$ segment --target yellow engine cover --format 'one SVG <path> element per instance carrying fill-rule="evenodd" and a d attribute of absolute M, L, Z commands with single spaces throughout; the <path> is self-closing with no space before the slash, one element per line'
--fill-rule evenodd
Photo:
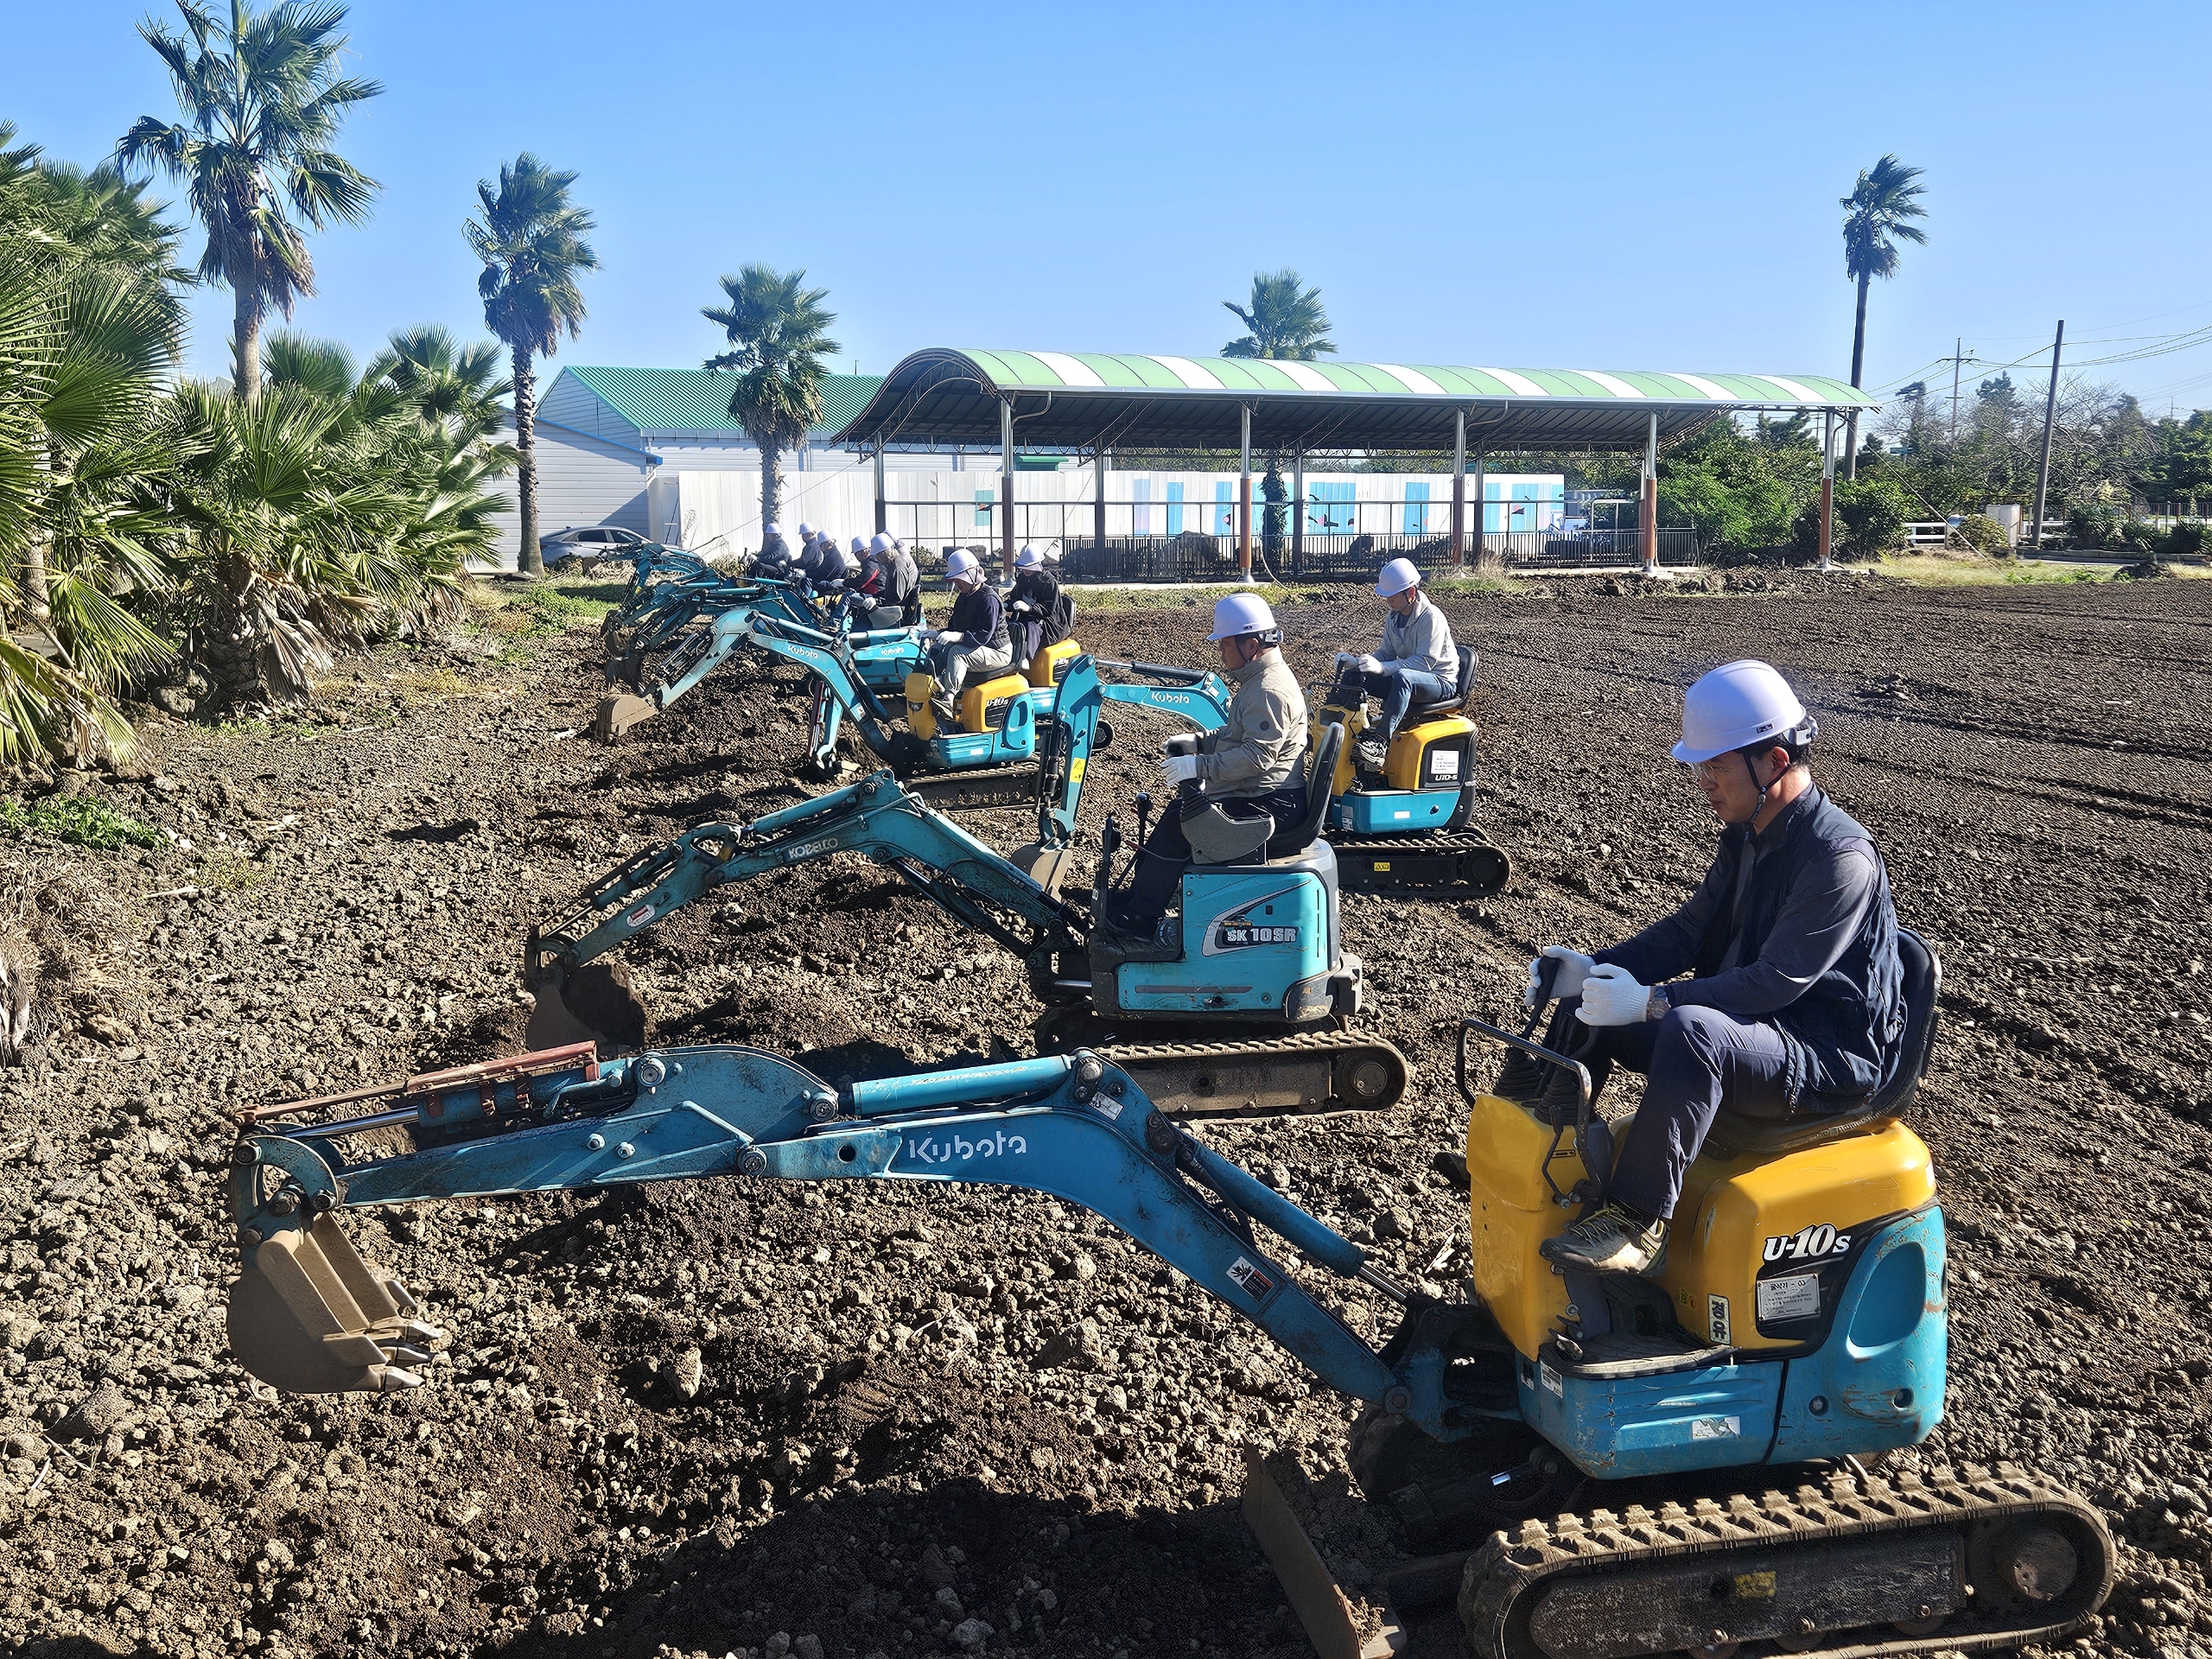
<path fill-rule="evenodd" d="M 1658 1284 L 1675 1300 L 1676 1319 L 1691 1334 L 1749 1350 L 1792 1344 L 1758 1336 L 1756 1280 L 1768 1250 L 1840 1251 L 1856 1227 L 1928 1204 L 1936 1190 L 1931 1159 L 1924 1144 L 1903 1123 L 1886 1119 L 1864 1134 L 1777 1157 L 1700 1158 L 1688 1171 L 1669 1234 L 1668 1262 Z M 1541 1168 L 1553 1132 L 1525 1109 L 1495 1096 L 1480 1095 L 1470 1116 L 1465 1150 L 1471 1178 L 1471 1265 L 1474 1286 L 1518 1352 L 1532 1358 L 1569 1309 L 1563 1278 L 1537 1252 L 1542 1241 L 1568 1226 L 1575 1213 L 1552 1199 Z M 1552 1179 L 1567 1192 L 1586 1173 L 1567 1132 L 1551 1166 Z"/>
<path fill-rule="evenodd" d="M 1028 684 L 1038 689 L 1050 689 L 1058 686 L 1075 660 L 1083 654 L 1081 645 L 1072 639 L 1066 639 L 1042 649 L 1033 658 L 1028 668 Z"/>
<path fill-rule="evenodd" d="M 1316 753 L 1327 724 L 1341 723 L 1344 733 L 1331 785 L 1331 795 L 1338 798 L 1350 791 L 1357 777 L 1353 756 L 1354 745 L 1368 723 L 1363 699 L 1350 707 L 1324 702 L 1309 723 L 1309 754 Z"/>
<path fill-rule="evenodd" d="M 982 733 L 1001 725 L 1006 703 L 1013 698 L 1025 695 L 1032 688 L 1028 680 L 1019 673 L 1008 671 L 963 689 L 960 702 L 961 730 L 969 733 Z"/>
<path fill-rule="evenodd" d="M 1459 775 L 1437 778 L 1423 784 L 1423 757 L 1431 747 L 1458 737 L 1469 740 L 1463 752 L 1471 755 L 1476 728 L 1473 722 L 1455 713 L 1419 725 L 1402 728 L 1391 743 L 1386 758 L 1385 778 L 1391 789 L 1414 790 L 1460 785 L 1468 781 L 1464 763 L 1456 769 Z"/>
<path fill-rule="evenodd" d="M 933 677 L 926 671 L 908 673 L 904 683 L 904 696 L 906 723 L 912 734 L 925 743 L 938 736 L 938 722 L 931 700 L 938 690 Z"/>

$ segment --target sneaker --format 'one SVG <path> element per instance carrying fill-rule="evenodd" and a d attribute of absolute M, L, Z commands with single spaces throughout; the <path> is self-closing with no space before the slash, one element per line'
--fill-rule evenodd
<path fill-rule="evenodd" d="M 931 706 L 941 731 L 956 731 L 959 725 L 959 713 L 957 706 L 946 698 L 937 697 L 931 699 Z"/>
<path fill-rule="evenodd" d="M 1667 1223 L 1663 1220 L 1645 1217 L 1619 1204 L 1609 1202 L 1591 1216 L 1540 1243 L 1540 1254 L 1548 1261 L 1571 1270 L 1655 1276 L 1664 1268 L 1667 1249 Z"/>
<path fill-rule="evenodd" d="M 1355 760 L 1358 767 L 1369 772 L 1379 774 L 1385 770 L 1387 760 L 1387 745 L 1379 740 L 1363 739 L 1355 745 Z"/>

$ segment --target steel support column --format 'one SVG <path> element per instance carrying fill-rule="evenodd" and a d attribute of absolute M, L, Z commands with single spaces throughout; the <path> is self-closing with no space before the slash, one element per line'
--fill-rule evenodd
<path fill-rule="evenodd" d="M 1454 451 L 1451 521 L 1452 565 L 1455 574 L 1464 570 L 1465 563 L 1465 411 L 1459 410 L 1454 411 Z"/>
<path fill-rule="evenodd" d="M 1241 443 L 1238 539 L 1238 561 L 1242 581 L 1248 582 L 1251 580 L 1253 559 L 1252 522 L 1251 442 L 1250 438 L 1251 412 L 1249 404 L 1241 406 Z"/>
<path fill-rule="evenodd" d="M 1480 569 L 1486 556 L 1486 456 L 1478 454 L 1476 459 L 1472 477 L 1472 496 L 1474 510 L 1472 534 L 1476 566 Z"/>
<path fill-rule="evenodd" d="M 1015 558 L 1014 416 L 1011 398 L 1002 397 L 1001 420 L 1002 461 L 1000 535 L 1004 576 L 1011 582 Z"/>
<path fill-rule="evenodd" d="M 1304 455 L 1301 448 L 1294 455 L 1294 480 L 1292 509 L 1292 567 L 1294 573 L 1303 575 L 1303 542 L 1306 514 L 1304 469 Z"/>
<path fill-rule="evenodd" d="M 874 531 L 880 534 L 887 532 L 887 507 L 886 488 L 885 453 L 882 440 L 880 435 L 874 451 Z"/>
<path fill-rule="evenodd" d="M 1095 448 L 1095 472 L 1096 498 L 1094 506 L 1094 545 L 1099 557 L 1103 560 L 1107 534 L 1107 493 L 1109 462 L 1108 448 L 1102 442 Z"/>
<path fill-rule="evenodd" d="M 1823 461 L 1820 490 L 1818 541 L 1818 568 L 1824 571 L 1832 569 L 1833 494 L 1834 467 L 1834 417 L 1832 411 L 1823 415 Z"/>
<path fill-rule="evenodd" d="M 1657 508 L 1656 461 L 1658 416 L 1655 410 L 1648 416 L 1647 441 L 1643 463 L 1640 511 L 1640 539 L 1643 572 L 1648 575 L 1656 575 L 1659 570 Z"/>

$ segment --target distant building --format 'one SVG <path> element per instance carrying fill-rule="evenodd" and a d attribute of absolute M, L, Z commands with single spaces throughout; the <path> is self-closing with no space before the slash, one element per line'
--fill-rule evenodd
<path fill-rule="evenodd" d="M 664 472 L 759 471 L 760 453 L 726 410 L 734 375 L 693 370 L 567 365 L 541 391 L 535 425 L 540 534 L 591 524 L 611 524 L 658 538 L 671 527 L 650 523 L 650 480 Z M 882 380 L 880 376 L 830 375 L 823 381 L 824 421 L 810 432 L 806 446 L 784 458 L 788 473 L 848 469 L 867 460 L 829 446 L 829 437 L 860 411 Z M 496 547 L 501 566 L 513 569 L 519 544 L 518 513 L 503 515 Z"/>

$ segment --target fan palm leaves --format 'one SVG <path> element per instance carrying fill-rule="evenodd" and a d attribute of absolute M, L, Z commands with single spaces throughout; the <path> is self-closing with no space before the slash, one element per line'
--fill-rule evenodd
<path fill-rule="evenodd" d="M 1306 360 L 1337 352 L 1328 335 L 1331 326 L 1318 289 L 1306 287 L 1296 271 L 1287 269 L 1271 273 L 1255 273 L 1248 304 L 1224 300 L 1222 303 L 1245 324 L 1249 334 L 1224 346 L 1222 354 L 1226 357 Z"/>
<path fill-rule="evenodd" d="M 469 246 L 484 265 L 478 282 L 487 328 L 510 348 L 520 512 L 518 569 L 530 575 L 543 574 L 538 538 L 534 442 L 535 404 L 532 358 L 555 354 L 562 332 L 578 336 L 586 310 L 577 276 L 600 263 L 586 238 L 595 226 L 590 212 L 569 199 L 577 174 L 550 168 L 526 151 L 510 164 L 502 164 L 496 190 L 488 180 L 478 184 L 480 216 L 464 226 Z"/>
<path fill-rule="evenodd" d="M 1927 233 L 1913 221 L 1927 215 L 1918 199 L 1924 194 L 1922 168 L 1904 164 L 1893 155 L 1884 155 L 1871 169 L 1861 171 L 1852 194 L 1839 201 L 1847 211 L 1843 227 L 1847 277 L 1857 283 L 1856 310 L 1850 379 L 1853 387 L 1861 386 L 1867 302 L 1872 278 L 1894 276 L 1899 264 L 1898 241 L 1924 245 Z M 1849 475 L 1856 477 L 1858 417 L 1855 411 L 1850 417 Z"/>
<path fill-rule="evenodd" d="M 198 275 L 228 284 L 234 295 L 233 367 L 237 397 L 250 403 L 261 390 L 259 327 L 270 309 L 289 316 L 298 297 L 314 293 L 315 272 L 305 230 L 365 220 L 378 185 L 331 148 L 352 106 L 381 93 L 380 84 L 338 73 L 346 8 L 317 0 L 286 0 L 258 14 L 244 0 L 233 0 L 221 16 L 197 0 L 176 0 L 183 31 L 175 34 L 149 17 L 139 32 L 168 67 L 181 120 L 143 116 L 123 137 L 116 157 L 124 173 L 151 168 L 183 185 L 192 211 L 208 233 Z"/>
<path fill-rule="evenodd" d="M 736 378 L 726 408 L 760 451 L 762 529 L 779 516 L 781 453 L 801 445 L 823 415 L 822 384 L 841 346 L 826 334 L 836 315 L 826 308 L 827 289 L 805 287 L 804 270 L 781 274 L 756 261 L 718 279 L 728 303 L 702 308 L 702 316 L 722 327 L 732 349 L 706 360 L 708 371 L 734 371 Z"/>

